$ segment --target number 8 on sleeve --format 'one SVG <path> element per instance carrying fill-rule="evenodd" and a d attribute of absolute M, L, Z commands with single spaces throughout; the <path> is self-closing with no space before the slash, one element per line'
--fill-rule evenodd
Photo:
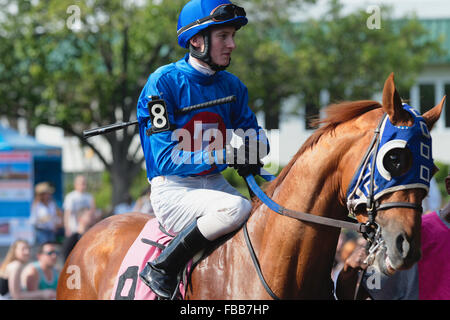
<path fill-rule="evenodd" d="M 151 133 L 156 133 L 170 130 L 171 126 L 169 120 L 166 105 L 164 99 L 157 99 L 148 101 L 148 107 L 151 123 Z"/>

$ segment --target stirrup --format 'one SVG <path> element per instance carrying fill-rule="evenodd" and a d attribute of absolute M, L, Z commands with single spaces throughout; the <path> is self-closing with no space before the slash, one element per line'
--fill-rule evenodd
<path fill-rule="evenodd" d="M 174 298 L 181 278 L 180 276 L 188 263 L 198 251 L 212 243 L 204 237 L 198 229 L 196 221 L 194 221 L 173 238 L 168 245 L 154 261 L 148 263 L 139 275 L 145 284 L 150 287 L 154 293 L 166 299 Z M 156 291 L 160 293 L 159 295 Z"/>

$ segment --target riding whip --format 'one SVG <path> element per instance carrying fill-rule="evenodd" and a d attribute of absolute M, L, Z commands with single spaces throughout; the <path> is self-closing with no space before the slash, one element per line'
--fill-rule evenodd
<path fill-rule="evenodd" d="M 135 121 L 117 123 L 83 131 L 83 137 L 86 138 L 107 133 L 118 130 L 123 129 L 129 126 L 138 124 L 138 120 L 133 120 Z M 191 111 L 196 110 L 202 109 L 217 105 L 233 102 L 237 99 L 235 95 L 230 96 L 213 100 L 198 104 L 179 109 L 175 111 L 175 114 L 183 114 Z"/>

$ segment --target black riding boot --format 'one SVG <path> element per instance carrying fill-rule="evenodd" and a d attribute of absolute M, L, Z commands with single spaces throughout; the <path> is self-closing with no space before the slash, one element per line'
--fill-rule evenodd
<path fill-rule="evenodd" d="M 178 281 L 178 275 L 194 255 L 202 249 L 212 243 L 201 234 L 197 226 L 197 222 L 195 221 L 177 235 L 154 261 L 148 262 L 143 270 L 139 275 L 143 282 L 158 296 L 163 299 L 170 299 L 175 291 Z"/>

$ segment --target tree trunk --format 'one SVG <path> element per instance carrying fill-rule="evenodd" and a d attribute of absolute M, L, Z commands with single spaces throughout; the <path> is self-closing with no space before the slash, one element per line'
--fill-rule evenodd
<path fill-rule="evenodd" d="M 267 108 L 264 108 L 265 124 L 265 128 L 266 130 L 279 129 L 280 113 L 278 109 L 275 104 L 269 103 Z"/>
<path fill-rule="evenodd" d="M 126 199 L 130 196 L 129 191 L 131 185 L 132 179 L 126 174 L 126 170 L 119 170 L 121 169 L 111 172 L 112 194 L 112 206 L 113 208 L 117 205 L 123 202 L 126 202 Z"/>
<path fill-rule="evenodd" d="M 113 208 L 118 204 L 126 201 L 130 194 L 129 195 L 130 188 L 135 177 L 132 173 L 136 170 L 130 170 L 130 167 L 126 160 L 126 156 L 124 156 L 119 159 L 115 158 L 113 163 L 111 167 L 111 172 L 110 172 L 112 188 L 112 195 L 111 203 Z"/>

